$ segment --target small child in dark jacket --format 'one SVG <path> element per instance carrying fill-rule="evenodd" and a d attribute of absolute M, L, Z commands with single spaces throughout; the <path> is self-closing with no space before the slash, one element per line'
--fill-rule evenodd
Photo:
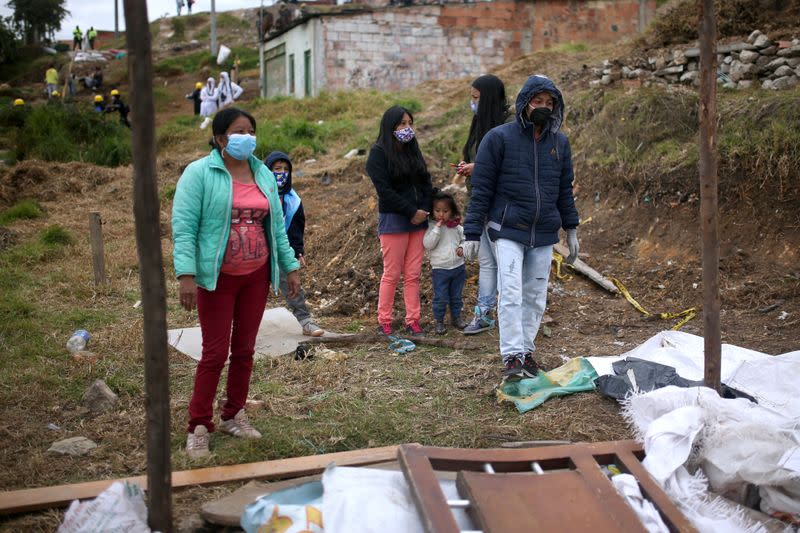
<path fill-rule="evenodd" d="M 288 155 L 279 151 L 272 151 L 265 160 L 265 164 L 275 175 L 284 215 L 285 226 L 289 242 L 302 268 L 306 266 L 304 255 L 304 239 L 305 215 L 301 199 L 292 186 L 292 164 Z M 324 331 L 319 325 L 315 323 L 306 304 L 304 291 L 301 289 L 296 297 L 292 299 L 288 298 L 288 287 L 283 272 L 280 279 L 280 288 L 286 300 L 288 307 L 302 327 L 304 335 L 318 337 L 323 335 Z"/>

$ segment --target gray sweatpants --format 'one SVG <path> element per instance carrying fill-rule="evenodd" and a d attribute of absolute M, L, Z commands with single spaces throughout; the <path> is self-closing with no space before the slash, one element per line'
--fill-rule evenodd
<path fill-rule="evenodd" d="M 305 294 L 302 288 L 300 290 L 298 294 L 295 298 L 291 299 L 288 296 L 288 286 L 285 272 L 281 274 L 279 287 L 281 292 L 286 300 L 287 307 L 293 314 L 300 324 L 303 326 L 311 321 L 311 314 L 307 306 L 305 299 Z"/>

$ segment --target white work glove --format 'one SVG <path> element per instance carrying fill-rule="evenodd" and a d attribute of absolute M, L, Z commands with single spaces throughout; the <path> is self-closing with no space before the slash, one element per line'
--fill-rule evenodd
<path fill-rule="evenodd" d="M 480 245 L 480 241 L 465 241 L 463 245 L 463 256 L 465 260 L 470 261 L 476 258 L 479 250 Z"/>
<path fill-rule="evenodd" d="M 578 258 L 580 248 L 579 243 L 577 236 L 577 228 L 574 228 L 566 230 L 567 236 L 567 242 L 569 250 L 569 255 L 566 259 L 566 264 L 573 264 Z"/>

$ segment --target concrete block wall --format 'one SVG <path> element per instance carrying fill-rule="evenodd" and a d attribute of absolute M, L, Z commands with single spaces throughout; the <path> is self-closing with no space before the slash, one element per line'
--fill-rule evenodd
<path fill-rule="evenodd" d="M 463 4 L 423 5 L 407 7 L 378 9 L 371 13 L 322 18 L 324 78 L 327 90 L 341 90 L 353 88 L 374 88 L 382 90 L 398 90 L 414 86 L 427 80 L 481 75 L 524 54 L 563 42 L 611 42 L 637 32 L 639 27 L 639 0 L 548 0 L 532 2 L 506 1 Z M 655 11 L 655 0 L 648 0 L 647 11 Z"/>

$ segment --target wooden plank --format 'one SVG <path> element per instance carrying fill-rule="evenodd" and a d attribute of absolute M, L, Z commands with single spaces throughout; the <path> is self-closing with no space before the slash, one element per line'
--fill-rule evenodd
<path fill-rule="evenodd" d="M 459 533 L 460 529 L 451 511 L 447 505 L 447 501 L 429 461 L 422 452 L 424 448 L 419 445 L 401 445 L 397 456 L 401 467 L 408 482 L 410 492 L 414 500 L 426 533 Z"/>
<path fill-rule="evenodd" d="M 619 466 L 623 472 L 629 473 L 636 478 L 643 495 L 654 504 L 668 528 L 674 532 L 696 532 L 695 528 L 679 510 L 657 483 L 649 474 L 631 450 L 623 450 L 618 453 Z"/>
<path fill-rule="evenodd" d="M 166 313 L 166 290 L 160 229 L 160 205 L 157 182 L 155 132 L 155 111 L 152 87 L 153 73 L 151 39 L 146 3 L 139 0 L 123 0 L 126 29 L 129 87 L 136 89 L 131 91 L 132 127 L 131 136 L 133 159 L 133 204 L 143 316 L 142 326 L 143 332 L 147 457 L 148 525 L 152 530 L 168 533 L 173 532 L 172 513 L 170 422 L 169 368 Z"/>
<path fill-rule="evenodd" d="M 172 473 L 172 489 L 192 486 L 202 486 L 259 479 L 264 480 L 289 478 L 315 474 L 323 471 L 327 465 L 333 462 L 340 466 L 360 466 L 394 460 L 398 451 L 398 446 L 385 447 L 341 452 L 237 465 L 203 468 Z M 56 507 L 64 507 L 73 500 L 94 498 L 116 481 L 127 481 L 135 483 L 142 487 L 147 485 L 147 476 L 132 477 L 39 488 L 0 492 L 0 515 L 27 512 Z"/>
<path fill-rule="evenodd" d="M 491 474 L 465 471 L 459 472 L 457 482 L 460 495 L 471 502 L 468 512 L 477 526 L 487 533 L 528 533 L 534 529 L 538 531 L 591 531 L 597 533 L 647 533 L 632 511 L 606 480 L 606 490 L 598 492 L 592 483 L 588 483 L 582 472 L 574 470 L 558 470 L 539 475 L 532 473 Z M 614 497 L 605 499 L 597 498 L 603 493 Z M 619 509 L 624 516 L 617 515 Z"/>
<path fill-rule="evenodd" d="M 573 269 L 587 277 L 604 289 L 616 295 L 619 291 L 615 285 L 608 279 L 587 264 L 579 258 L 571 265 Z M 569 251 L 567 247 L 558 243 L 554 245 L 554 250 L 565 258 L 569 256 Z"/>

